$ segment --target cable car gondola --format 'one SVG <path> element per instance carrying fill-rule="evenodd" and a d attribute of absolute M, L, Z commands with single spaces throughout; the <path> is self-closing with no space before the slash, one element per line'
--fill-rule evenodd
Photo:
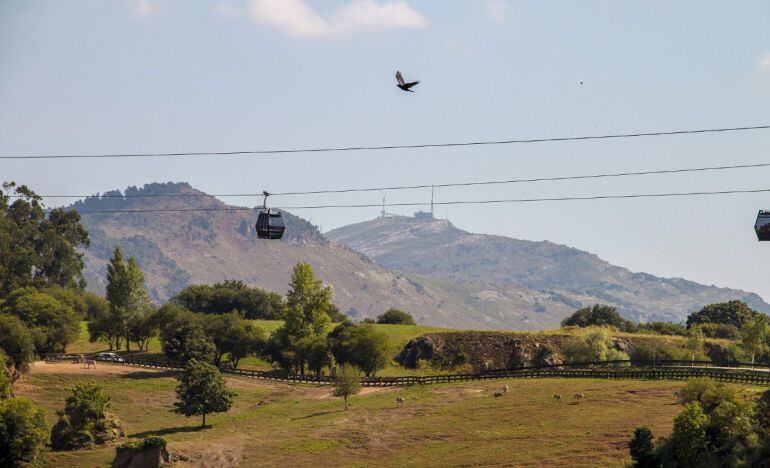
<path fill-rule="evenodd" d="M 759 241 L 770 241 L 770 211 L 760 210 L 756 221 L 755 228 L 756 233 Z"/>
<path fill-rule="evenodd" d="M 267 198 L 270 194 L 263 190 L 264 199 L 263 206 L 259 213 L 256 225 L 257 236 L 261 239 L 270 239 L 277 240 L 282 238 L 285 230 L 285 224 L 282 215 L 280 211 L 273 211 L 266 206 Z"/>

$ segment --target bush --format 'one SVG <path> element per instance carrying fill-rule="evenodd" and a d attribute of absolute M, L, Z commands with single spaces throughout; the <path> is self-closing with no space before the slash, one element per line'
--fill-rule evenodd
<path fill-rule="evenodd" d="M 64 409 L 58 412 L 59 419 L 52 429 L 51 434 L 51 446 L 57 450 L 75 450 L 85 448 L 89 448 L 94 444 L 101 444 L 124 436 L 120 421 L 108 411 L 110 407 L 110 398 L 101 387 L 95 384 L 82 384 L 73 388 L 73 394 L 66 399 Z"/>
<path fill-rule="evenodd" d="M 634 432 L 634 436 L 628 444 L 631 457 L 634 461 L 637 468 L 653 468 L 659 465 L 654 454 L 654 447 L 652 431 L 646 426 L 641 427 L 637 427 Z"/>
<path fill-rule="evenodd" d="M 166 448 L 168 442 L 163 437 L 157 436 L 149 436 L 144 438 L 141 442 L 135 441 L 130 441 L 122 444 L 116 447 L 117 452 L 130 451 L 141 451 L 154 449 L 160 447 Z"/>
<path fill-rule="evenodd" d="M 568 362 L 576 363 L 615 360 L 625 360 L 629 359 L 627 354 L 614 348 L 614 344 L 612 340 L 612 336 L 609 330 L 604 328 L 596 328 L 585 331 L 569 340 L 564 349 L 564 353 L 567 358 Z"/>
<path fill-rule="evenodd" d="M 0 401 L 0 466 L 14 466 L 20 462 L 34 462 L 47 439 L 47 427 L 43 410 L 39 408 L 30 401 L 23 398 L 10 398 Z"/>
<path fill-rule="evenodd" d="M 377 324 L 393 324 L 412 325 L 416 325 L 415 321 L 411 315 L 399 309 L 392 308 L 377 317 Z"/>
<path fill-rule="evenodd" d="M 701 325 L 701 329 L 706 337 L 735 340 L 740 339 L 741 335 L 740 331 L 734 324 L 730 324 L 705 323 Z"/>
<path fill-rule="evenodd" d="M 630 360 L 637 362 L 669 360 L 679 360 L 690 359 L 687 351 L 682 348 L 672 344 L 658 341 L 652 342 L 641 342 L 636 345 L 630 354 Z"/>
<path fill-rule="evenodd" d="M 665 322 L 651 322 L 647 323 L 641 323 L 637 325 L 637 333 L 646 333 L 662 335 L 677 336 L 686 336 L 686 330 L 685 326 L 677 323 Z"/>

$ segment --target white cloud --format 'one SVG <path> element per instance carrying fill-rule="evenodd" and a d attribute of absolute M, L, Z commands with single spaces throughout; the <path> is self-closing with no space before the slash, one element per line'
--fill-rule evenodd
<path fill-rule="evenodd" d="M 765 72 L 770 72 L 770 53 L 766 53 L 760 60 L 759 65 L 761 70 Z"/>
<path fill-rule="evenodd" d="M 328 19 L 321 16 L 304 0 L 251 0 L 248 13 L 254 21 L 274 27 L 295 38 L 329 38 L 346 36 L 360 31 L 380 30 L 394 28 L 422 28 L 426 26 L 426 22 L 422 15 L 402 0 L 379 3 L 374 0 L 356 0 L 336 10 Z"/>
<path fill-rule="evenodd" d="M 234 19 L 240 17 L 242 13 L 240 7 L 230 2 L 225 1 L 218 3 L 212 7 L 212 11 L 217 15 L 223 18 L 228 19 Z"/>
<path fill-rule="evenodd" d="M 143 20 L 147 20 L 156 16 L 162 9 L 161 1 L 155 0 L 128 0 L 129 11 L 132 17 Z"/>
<path fill-rule="evenodd" d="M 489 19 L 495 22 L 500 24 L 504 23 L 508 15 L 509 10 L 508 5 L 501 0 L 487 0 L 484 7 L 485 13 Z"/>

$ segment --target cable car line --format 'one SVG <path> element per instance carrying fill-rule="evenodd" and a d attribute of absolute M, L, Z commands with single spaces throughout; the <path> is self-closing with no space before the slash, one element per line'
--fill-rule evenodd
<path fill-rule="evenodd" d="M 524 203 L 547 202 L 613 200 L 652 198 L 706 196 L 740 194 L 763 193 L 770 192 L 770 188 L 758 189 L 686 192 L 606 195 L 557 197 L 484 200 L 473 200 L 435 201 L 433 205 L 463 205 L 486 204 Z M 262 208 L 240 207 L 203 207 L 201 208 L 156 208 L 129 210 L 89 210 L 77 211 L 82 214 L 91 213 L 142 213 L 165 212 L 196 212 L 219 211 L 250 211 Z M 278 210 L 324 209 L 339 208 L 362 208 L 383 207 L 382 203 L 369 203 L 367 204 L 346 204 L 324 205 L 292 206 L 272 208 Z M 431 202 L 405 202 L 384 204 L 385 207 L 405 207 L 426 206 Z"/>
<path fill-rule="evenodd" d="M 298 192 L 283 192 L 271 193 L 270 196 L 283 196 L 333 194 L 363 192 L 408 190 L 415 189 L 440 188 L 493 185 L 557 181 L 578 180 L 638 176 L 659 175 L 755 168 L 770 167 L 770 162 L 747 164 L 673 169 L 632 172 L 605 173 L 584 175 L 529 178 L 502 180 L 433 184 L 428 184 L 366 188 L 335 189 Z M 141 198 L 220 197 L 254 197 L 263 196 L 262 193 L 199 194 L 176 194 L 149 194 L 115 195 L 110 194 L 100 195 L 38 195 L 42 198 L 131 198 Z M 23 195 L 6 195 L 10 198 L 23 198 Z"/>
<path fill-rule="evenodd" d="M 756 125 L 751 126 L 680 130 L 593 135 L 520 139 L 436 143 L 371 146 L 358 146 L 257 150 L 177 152 L 141 153 L 74 154 L 5 155 L 0 155 L 0 159 L 4 160 L 19 159 L 65 159 L 86 158 L 97 159 L 130 158 L 178 157 L 213 156 L 268 155 L 303 153 L 315 153 L 388 150 L 483 146 L 536 143 L 616 139 L 663 136 L 721 133 L 770 129 L 770 125 Z"/>

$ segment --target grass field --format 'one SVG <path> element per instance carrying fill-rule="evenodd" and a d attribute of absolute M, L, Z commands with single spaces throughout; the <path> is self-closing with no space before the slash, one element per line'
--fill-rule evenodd
<path fill-rule="evenodd" d="M 353 397 L 351 410 L 344 412 L 341 400 L 329 397 L 329 388 L 271 383 L 233 377 L 227 380 L 238 393 L 234 407 L 229 413 L 214 415 L 207 420 L 214 427 L 201 431 L 199 418 L 188 419 L 171 412 L 176 382 L 172 374 L 101 364 L 98 370 L 84 371 L 79 365 L 65 364 L 38 364 L 20 381 L 17 392 L 44 406 L 50 424 L 55 421 L 55 410 L 61 408 L 70 388 L 78 382 L 93 381 L 103 386 L 112 397 L 115 414 L 123 421 L 130 438 L 154 434 L 166 436 L 170 448 L 190 458 L 190 464 L 201 466 L 246 466 L 288 464 L 300 466 L 366 466 L 512 464 L 519 466 L 622 466 L 628 459 L 626 442 L 635 427 L 644 423 L 652 428 L 656 437 L 666 435 L 679 408 L 671 393 L 682 386 L 682 382 L 614 381 L 563 379 L 488 381 L 379 390 Z M 45 454 L 45 466 L 108 466 L 114 455 L 114 447 L 101 447 L 93 450 Z M 583 402 L 554 402 L 550 397 L 557 392 L 566 397 L 580 391 L 587 396 Z M 491 395 L 507 382 L 512 392 L 498 399 Z M 395 408 L 394 396 L 403 395 L 407 400 L 404 408 Z"/>

